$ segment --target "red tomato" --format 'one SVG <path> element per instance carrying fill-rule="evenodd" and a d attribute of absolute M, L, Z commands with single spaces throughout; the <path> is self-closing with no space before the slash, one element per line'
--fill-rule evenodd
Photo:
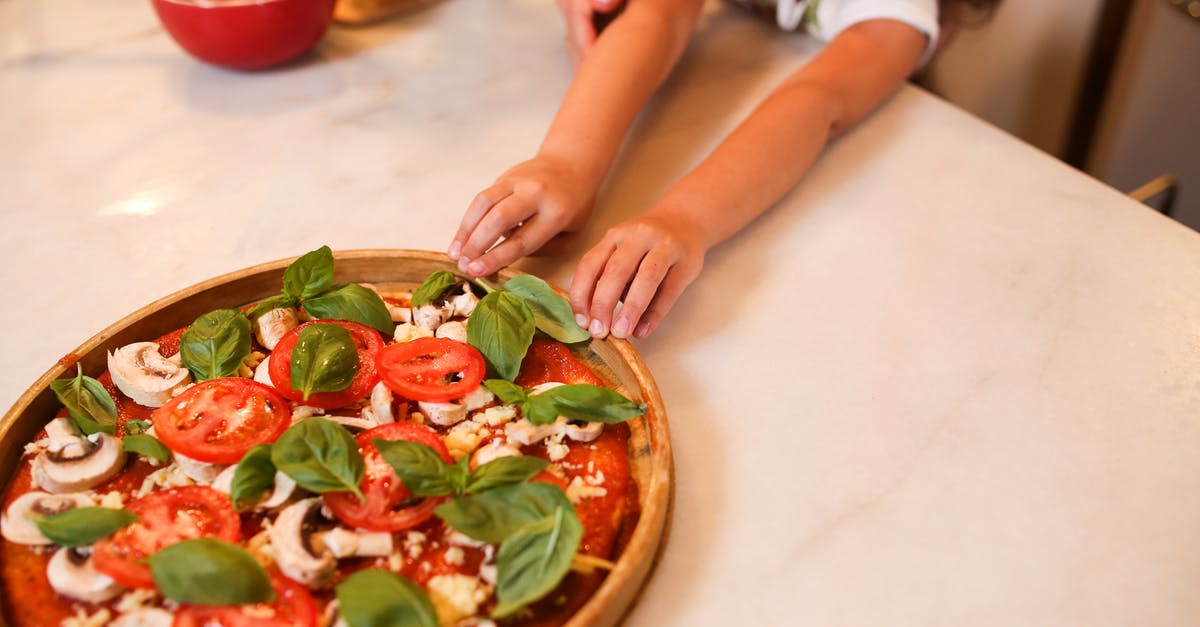
<path fill-rule="evenodd" d="M 442 498 L 426 498 L 415 501 L 412 494 L 399 479 L 372 443 L 373 438 L 391 441 L 407 440 L 426 444 L 435 450 L 446 463 L 453 463 L 453 459 L 439 436 L 428 428 L 410 423 L 390 423 L 359 433 L 356 438 L 365 462 L 365 475 L 359 486 L 366 500 L 361 502 L 354 494 L 346 492 L 324 494 L 325 502 L 337 518 L 348 525 L 375 531 L 400 531 L 416 526 L 432 516 L 434 508 L 446 499 Z"/>
<path fill-rule="evenodd" d="M 247 605 L 221 606 L 197 606 L 183 605 L 177 613 L 172 627 L 316 627 L 319 610 L 314 598 L 304 586 L 276 572 L 270 572 L 270 579 L 277 596 L 273 602 Z"/>
<path fill-rule="evenodd" d="M 193 459 L 211 463 L 229 464 L 238 462 L 251 446 L 276 440 L 291 424 L 291 412 L 287 401 L 267 386 L 244 378 L 221 378 L 198 383 L 153 412 L 152 419 L 157 437 L 172 450 Z"/>
<path fill-rule="evenodd" d="M 270 357 L 269 372 L 272 383 L 285 398 L 323 409 L 334 409 L 354 403 L 367 395 L 378 381 L 376 370 L 376 356 L 383 344 L 382 336 L 374 329 L 355 322 L 338 320 L 318 320 L 302 324 L 292 329 L 280 339 Z M 335 324 L 349 331 L 358 349 L 358 372 L 346 389 L 336 392 L 321 392 L 310 394 L 308 399 L 304 401 L 302 393 L 294 389 L 291 384 L 291 358 L 301 330 L 313 324 Z"/>
<path fill-rule="evenodd" d="M 152 493 L 128 503 L 125 508 L 139 516 L 138 521 L 95 543 L 93 553 L 95 568 L 126 587 L 155 588 L 150 568 L 140 561 L 170 545 L 189 539 L 208 537 L 235 543 L 241 540 L 240 521 L 227 495 L 206 486 L 187 486 Z"/>
<path fill-rule="evenodd" d="M 311 49 L 323 35 L 331 22 L 334 0 L 276 0 L 272 1 L 199 3 L 180 0 L 154 0 L 153 5 L 163 25 L 180 46 L 196 57 L 212 64 L 239 69 L 251 69 L 272 66 L 289 60 Z"/>
<path fill-rule="evenodd" d="M 481 353 L 468 344 L 445 338 L 421 338 L 408 342 L 393 344 L 382 349 L 378 356 L 378 370 L 385 385 L 398 394 L 411 400 L 434 402 L 445 402 L 460 398 L 480 386 L 486 371 L 486 363 Z"/>

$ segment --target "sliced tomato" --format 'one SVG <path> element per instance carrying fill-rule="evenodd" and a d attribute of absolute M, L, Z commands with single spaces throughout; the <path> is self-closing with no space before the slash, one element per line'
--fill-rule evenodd
<path fill-rule="evenodd" d="M 434 508 L 446 499 L 442 498 L 415 498 L 371 443 L 375 439 L 394 441 L 404 440 L 422 443 L 434 449 L 446 463 L 453 463 L 453 459 L 439 436 L 428 428 L 410 423 L 390 423 L 360 433 L 355 438 L 365 461 L 365 475 L 359 487 L 366 499 L 362 502 L 354 494 L 343 492 L 324 494 L 325 502 L 338 519 L 351 526 L 376 531 L 400 531 L 416 526 L 432 516 Z"/>
<path fill-rule="evenodd" d="M 486 363 L 481 353 L 469 344 L 445 338 L 422 338 L 390 345 L 379 351 L 378 368 L 382 382 L 394 392 L 410 400 L 433 402 L 445 402 L 461 398 L 479 386 L 486 372 Z"/>
<path fill-rule="evenodd" d="M 276 600 L 266 603 L 225 606 L 201 606 L 183 605 L 177 613 L 172 627 L 316 627 L 320 611 L 312 595 L 303 585 L 275 572 L 270 572 L 270 582 L 276 593 Z"/>
<path fill-rule="evenodd" d="M 240 521 L 227 495 L 206 486 L 186 486 L 155 492 L 129 502 L 125 508 L 139 516 L 138 521 L 95 543 L 93 553 L 95 568 L 126 587 L 151 588 L 155 586 L 149 567 L 141 560 L 166 547 L 184 540 L 209 536 L 235 544 L 241 540 Z"/>
<path fill-rule="evenodd" d="M 172 450 L 190 458 L 210 463 L 229 464 L 238 462 L 253 445 L 275 441 L 291 424 L 291 412 L 287 401 L 268 386 L 244 378 L 220 378 L 199 383 L 155 410 L 151 417 L 157 437 Z"/>
<path fill-rule="evenodd" d="M 381 334 L 374 329 L 355 322 L 340 320 L 316 320 L 299 325 L 291 330 L 280 339 L 271 355 L 268 370 L 272 383 L 283 396 L 291 400 L 302 402 L 306 405 L 327 409 L 332 409 L 347 406 L 365 397 L 379 380 L 376 370 L 376 356 L 383 344 Z M 315 324 L 335 324 L 349 331 L 358 348 L 358 369 L 355 377 L 346 389 L 335 392 L 314 392 L 305 400 L 302 393 L 291 386 L 291 363 L 292 353 L 298 341 L 300 332 L 305 328 Z"/>

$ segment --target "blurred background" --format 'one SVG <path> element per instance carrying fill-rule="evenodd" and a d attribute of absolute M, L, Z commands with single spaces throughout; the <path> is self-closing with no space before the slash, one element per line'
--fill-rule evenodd
<path fill-rule="evenodd" d="M 1200 0 L 1004 0 L 996 14 L 983 26 L 964 30 L 950 48 L 934 62 L 924 83 L 936 93 L 1047 152 L 1162 211 L 1194 229 L 1200 230 Z"/>

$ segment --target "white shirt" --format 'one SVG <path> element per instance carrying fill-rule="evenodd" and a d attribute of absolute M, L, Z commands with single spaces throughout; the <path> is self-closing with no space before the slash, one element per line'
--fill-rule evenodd
<path fill-rule="evenodd" d="M 927 44 L 919 65 L 924 65 L 936 48 L 938 32 L 938 0 L 776 0 L 776 20 L 780 27 L 786 30 L 797 30 L 801 28 L 821 40 L 828 41 L 850 26 L 870 19 L 892 19 L 909 25 L 927 36 Z"/>

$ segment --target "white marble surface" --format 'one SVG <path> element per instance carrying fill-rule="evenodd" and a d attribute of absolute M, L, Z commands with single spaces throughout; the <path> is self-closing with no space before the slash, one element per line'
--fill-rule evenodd
<path fill-rule="evenodd" d="M 672 423 L 678 479 L 674 524 L 664 558 L 629 622 L 633 625 L 1194 625 L 1200 607 L 1200 237 L 917 89 L 908 88 L 828 152 L 799 189 L 742 235 L 711 253 L 704 273 L 656 335 L 638 345 L 662 389 Z M 0 309 L 0 405 L 7 406 L 55 360 L 95 332 L 140 306 L 204 278 L 327 244 L 337 248 L 443 248 L 471 195 L 536 147 L 570 75 L 553 3 L 537 0 L 452 0 L 371 29 L 335 29 L 306 62 L 269 73 L 240 74 L 207 67 L 184 56 L 159 29 L 147 4 L 125 0 L 9 0 L 0 4 L 0 253 L 6 302 Z M 604 193 L 587 240 L 644 205 L 710 148 L 769 87 L 815 49 L 812 41 L 779 33 L 734 10 L 714 5 L 677 75 L 643 116 Z M 565 255 L 522 266 L 565 283 L 582 246 Z"/>

